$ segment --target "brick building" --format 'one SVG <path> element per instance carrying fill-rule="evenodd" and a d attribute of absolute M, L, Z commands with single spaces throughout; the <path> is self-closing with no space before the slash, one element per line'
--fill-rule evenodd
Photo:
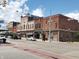
<path fill-rule="evenodd" d="M 9 22 L 7 25 L 8 30 L 11 32 L 17 32 L 17 25 L 21 23 L 17 22 L 11 21 L 13 22 Z"/>
<path fill-rule="evenodd" d="M 45 17 L 30 16 L 27 16 L 21 17 L 21 22 L 20 26 L 22 26 L 20 28 L 22 29 L 17 32 L 21 32 L 19 33 L 24 34 L 26 38 L 28 35 L 32 35 L 32 36 L 36 38 L 34 39 L 39 39 L 40 41 L 40 39 L 44 40 L 48 40 L 49 31 L 49 27 L 51 32 L 50 35 L 51 33 L 51 40 L 54 41 L 70 41 L 74 39 L 74 33 L 78 31 L 79 31 L 79 26 L 78 28 L 79 24 L 78 21 L 74 19 L 68 17 L 60 14 L 56 14 L 56 15 Z M 49 19 L 50 20 L 50 28 L 49 26 Z"/>
<path fill-rule="evenodd" d="M 35 21 L 37 19 L 38 21 L 39 17 L 35 16 L 31 16 L 33 15 L 29 16 L 22 16 L 21 18 L 21 22 L 22 23 L 18 24 L 17 28 L 18 26 L 18 31 L 17 32 L 22 34 L 22 36 L 26 37 L 30 35 L 33 36 L 34 33 L 36 29 L 36 25 L 37 25 Z"/>

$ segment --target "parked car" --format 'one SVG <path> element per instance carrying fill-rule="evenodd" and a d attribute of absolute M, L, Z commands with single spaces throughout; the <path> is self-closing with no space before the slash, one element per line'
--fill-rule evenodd
<path fill-rule="evenodd" d="M 0 35 L 0 41 L 4 43 L 6 43 L 6 39 L 4 35 Z"/>
<path fill-rule="evenodd" d="M 21 37 L 17 35 L 16 35 L 11 38 L 15 39 L 21 39 Z"/>
<path fill-rule="evenodd" d="M 27 40 L 33 41 L 37 41 L 32 37 L 27 37 Z"/>

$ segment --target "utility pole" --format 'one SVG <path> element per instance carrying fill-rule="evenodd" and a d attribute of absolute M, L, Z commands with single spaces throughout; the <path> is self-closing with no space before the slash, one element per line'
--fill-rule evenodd
<path fill-rule="evenodd" d="M 51 16 L 51 11 L 50 9 L 50 14 L 48 22 L 49 29 L 49 33 L 48 38 L 49 42 L 51 42 L 51 21 L 52 23 Z"/>
<path fill-rule="evenodd" d="M 50 28 L 51 24 L 51 17 L 49 17 L 48 26 L 49 24 L 49 34 L 48 39 L 50 43 L 51 41 L 51 26 Z"/>

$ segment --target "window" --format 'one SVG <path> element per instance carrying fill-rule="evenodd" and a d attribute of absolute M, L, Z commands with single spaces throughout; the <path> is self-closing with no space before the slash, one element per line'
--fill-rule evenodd
<path fill-rule="evenodd" d="M 57 23 L 55 21 L 55 28 L 57 28 Z"/>
<path fill-rule="evenodd" d="M 29 28 L 29 23 L 28 25 L 28 30 Z"/>
<path fill-rule="evenodd" d="M 27 30 L 28 28 L 28 23 L 27 25 Z"/>
<path fill-rule="evenodd" d="M 39 23 L 38 23 L 34 26 L 37 28 L 41 28 L 41 24 Z"/>
<path fill-rule="evenodd" d="M 24 28 L 25 30 L 25 26 L 24 24 Z"/>
<path fill-rule="evenodd" d="M 41 28 L 41 24 L 39 22 L 38 27 L 39 28 Z"/>
<path fill-rule="evenodd" d="M 37 28 L 37 24 L 35 24 L 35 28 Z"/>
<path fill-rule="evenodd" d="M 30 23 L 30 25 L 30 30 L 32 27 Z"/>
<path fill-rule="evenodd" d="M 34 24 L 32 24 L 32 28 L 34 28 Z"/>
<path fill-rule="evenodd" d="M 26 28 L 27 30 L 27 26 L 26 24 Z"/>
<path fill-rule="evenodd" d="M 48 21 L 46 21 L 46 24 L 48 24 Z"/>

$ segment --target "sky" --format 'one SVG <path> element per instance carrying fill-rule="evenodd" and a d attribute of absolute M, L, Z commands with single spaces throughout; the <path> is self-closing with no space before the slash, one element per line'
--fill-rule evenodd
<path fill-rule="evenodd" d="M 21 15 L 26 15 L 28 10 L 29 10 L 29 9 L 26 3 L 28 1 L 26 0 L 6 0 L 7 2 L 6 6 L 4 8 L 3 3 L 3 2 L 2 1 L 4 0 L 1 0 L 0 1 L 1 2 L 2 2 L 1 4 L 0 2 L 1 6 L 0 4 L 0 17 L 1 21 L 2 19 L 6 21 L 6 22 L 15 21 L 20 22 Z"/>
<path fill-rule="evenodd" d="M 63 14 L 69 17 L 71 17 L 79 20 L 79 0 L 28 0 L 28 4 L 30 12 L 35 15 L 43 16 L 47 16 L 57 14 Z"/>
<path fill-rule="evenodd" d="M 7 2 L 6 8 L 2 7 L 2 5 L 0 5 L 0 19 L 3 19 L 7 21 L 5 22 L 14 21 L 20 21 L 20 16 L 22 16 L 23 14 L 23 16 L 27 14 L 29 12 L 31 14 L 42 17 L 45 17 L 50 15 L 61 14 L 65 15 L 69 17 L 74 18 L 79 20 L 79 0 L 7 0 L 8 4 Z M 4 1 L 2 0 L 0 0 L 0 1 Z"/>

